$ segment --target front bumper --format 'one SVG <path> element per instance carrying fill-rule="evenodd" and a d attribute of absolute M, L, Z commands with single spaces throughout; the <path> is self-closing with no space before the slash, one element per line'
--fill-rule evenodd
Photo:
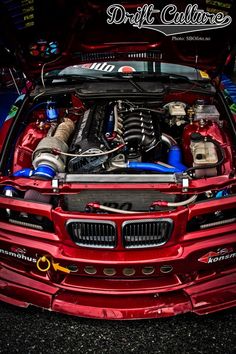
<path fill-rule="evenodd" d="M 47 285 L 24 275 L 17 274 L 1 266 L 0 273 L 0 300 L 21 307 L 27 307 L 30 305 L 38 306 L 46 309 L 76 316 L 92 318 L 113 320 L 158 318 L 171 316 L 188 312 L 193 312 L 199 315 L 206 314 L 232 307 L 236 305 L 236 269 L 232 269 L 218 274 L 216 278 L 187 286 L 183 289 L 167 292 L 158 292 L 160 288 L 152 289 L 153 292 L 149 294 L 136 294 L 131 291 L 126 290 L 124 294 L 110 294 L 108 289 L 107 294 L 98 294 L 89 292 L 71 291 L 65 290 L 60 288 L 55 285 Z M 113 284 L 107 284 L 108 287 Z"/>
<path fill-rule="evenodd" d="M 188 312 L 193 312 L 200 315 L 228 308 L 236 305 L 236 267 L 235 263 L 236 235 L 236 223 L 194 232 L 186 233 L 186 223 L 188 218 L 209 211 L 215 211 L 220 206 L 215 201 L 177 210 L 168 215 L 174 219 L 175 225 L 171 239 L 163 246 L 149 249 L 125 250 L 119 247 L 113 250 L 81 248 L 75 245 L 66 233 L 65 228 L 66 221 L 70 218 L 81 217 L 77 215 L 66 213 L 59 209 L 52 210 L 44 205 L 28 202 L 23 203 L 18 200 L 4 198 L 0 200 L 3 206 L 18 209 L 20 204 L 21 210 L 47 216 L 55 226 L 55 232 L 51 233 L 22 227 L 4 222 L 0 222 L 0 300 L 22 307 L 33 305 L 47 309 L 77 316 L 104 319 L 133 319 L 166 317 Z M 200 261 L 204 255 L 218 250 L 225 251 L 216 260 L 209 263 Z M 45 256 L 50 264 L 50 268 L 43 272 L 37 268 L 38 260 Z M 229 208 L 235 205 L 235 197 L 221 200 L 221 208 Z M 155 273 L 148 275 L 143 275 L 143 267 L 154 267 Z M 112 216 L 118 226 L 129 216 Z M 83 270 L 87 267 L 96 267 L 96 274 L 87 275 Z M 116 273 L 112 276 L 105 276 L 103 270 L 108 268 L 115 269 Z M 124 268 L 130 268 L 135 270 L 135 274 L 124 275 Z M 161 272 L 162 266 L 169 266 L 169 273 Z M 99 215 L 101 219 L 111 218 L 110 215 Z M 93 215 L 86 214 L 85 219 L 93 218 Z M 64 272 L 65 269 L 74 269 L 71 273 Z M 233 256 L 228 258 L 223 255 L 228 253 Z M 55 263 L 62 268 L 54 268 Z M 160 213 L 155 216 L 160 218 Z"/>

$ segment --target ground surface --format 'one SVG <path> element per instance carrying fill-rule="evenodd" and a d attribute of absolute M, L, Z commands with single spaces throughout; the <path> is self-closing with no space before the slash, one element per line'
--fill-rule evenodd
<path fill-rule="evenodd" d="M 166 319 L 120 322 L 91 320 L 72 317 L 40 310 L 36 308 L 20 309 L 0 302 L 0 353 L 19 353 L 23 354 L 34 353 L 50 353 L 54 354 L 69 353 L 165 353 L 171 354 L 176 353 L 223 353 L 227 354 L 236 353 L 236 309 L 229 310 L 206 316 L 184 315 Z"/>

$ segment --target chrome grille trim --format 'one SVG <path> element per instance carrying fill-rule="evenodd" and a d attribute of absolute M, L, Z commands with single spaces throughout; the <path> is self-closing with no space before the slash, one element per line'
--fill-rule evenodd
<path fill-rule="evenodd" d="M 113 221 L 95 220 L 71 219 L 66 223 L 67 230 L 73 241 L 78 245 L 83 247 L 102 248 L 115 248 L 117 243 L 116 225 Z"/>
<path fill-rule="evenodd" d="M 125 221 L 122 225 L 122 232 L 123 244 L 125 248 L 141 248 L 156 247 L 164 245 L 170 238 L 171 233 L 173 229 L 173 220 L 168 218 L 160 218 L 158 219 L 148 219 Z"/>

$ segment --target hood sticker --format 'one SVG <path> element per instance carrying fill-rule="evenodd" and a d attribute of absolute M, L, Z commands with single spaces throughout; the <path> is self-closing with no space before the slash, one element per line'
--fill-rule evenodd
<path fill-rule="evenodd" d="M 32 256 L 27 255 L 27 250 L 24 248 L 17 247 L 13 246 L 8 250 L 1 248 L 0 249 L 0 256 L 2 255 L 1 254 L 6 256 L 15 258 L 24 261 L 35 263 L 39 271 L 44 272 L 48 271 L 51 267 L 52 266 L 55 271 L 60 271 L 66 273 L 70 273 L 71 271 L 70 269 L 62 266 L 58 263 L 53 263 L 55 262 L 51 259 L 49 260 L 47 256 L 43 256 L 39 258 L 36 258 Z"/>
<path fill-rule="evenodd" d="M 208 76 L 207 72 L 200 70 L 199 69 L 199 73 L 201 77 L 201 78 L 206 79 L 210 79 L 209 74 Z"/>
<path fill-rule="evenodd" d="M 210 264 L 222 261 L 231 259 L 236 258 L 236 252 L 231 247 L 229 248 L 225 248 L 219 249 L 216 251 L 211 251 L 199 258 L 198 261 L 203 263 Z"/>

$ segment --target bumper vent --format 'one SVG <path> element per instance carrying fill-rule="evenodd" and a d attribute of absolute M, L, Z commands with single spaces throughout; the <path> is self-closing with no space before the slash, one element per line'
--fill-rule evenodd
<path fill-rule="evenodd" d="M 164 244 L 169 240 L 173 226 L 173 221 L 170 219 L 147 219 L 149 220 L 130 221 L 124 222 L 122 227 L 123 243 L 125 248 L 142 248 L 160 246 Z"/>
<path fill-rule="evenodd" d="M 72 239 L 77 245 L 86 247 L 103 248 L 114 248 L 116 245 L 116 230 L 115 223 L 109 221 L 105 221 L 107 222 L 92 220 L 94 221 L 76 220 L 70 220 L 67 224 L 67 228 L 70 235 Z"/>

